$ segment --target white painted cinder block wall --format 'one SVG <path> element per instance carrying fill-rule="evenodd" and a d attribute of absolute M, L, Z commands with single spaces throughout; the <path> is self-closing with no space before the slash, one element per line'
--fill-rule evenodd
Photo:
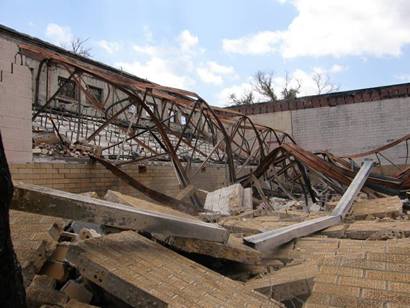
<path fill-rule="evenodd" d="M 31 119 L 32 111 L 32 74 L 30 70 L 24 63 L 25 59 L 21 59 L 20 56 L 15 57 L 18 50 L 17 43 L 0 35 L 0 127 L 6 152 L 6 157 L 10 163 L 23 163 L 32 161 L 32 123 Z"/>
<path fill-rule="evenodd" d="M 332 107 L 323 107 L 253 115 L 249 116 L 257 122 L 259 121 L 265 125 L 283 130 L 293 135 L 297 143 L 308 150 L 315 151 L 328 150 L 335 154 L 341 155 L 352 154 L 371 150 L 410 133 L 410 97 L 403 97 L 353 104 L 339 105 Z M 406 145 L 403 144 L 387 152 L 388 158 L 397 163 L 405 163 Z M 386 162 L 381 158 L 382 163 Z"/>
<path fill-rule="evenodd" d="M 293 134 L 297 142 L 302 146 L 312 151 L 329 150 L 338 155 L 352 154 L 371 150 L 375 148 L 386 144 L 398 138 L 410 133 L 410 97 L 404 97 L 354 104 L 340 105 L 333 107 L 327 107 L 297 110 L 292 111 L 292 120 Z M 406 146 L 404 144 L 388 152 L 388 158 L 393 159 L 397 163 L 402 163 L 406 154 Z"/>

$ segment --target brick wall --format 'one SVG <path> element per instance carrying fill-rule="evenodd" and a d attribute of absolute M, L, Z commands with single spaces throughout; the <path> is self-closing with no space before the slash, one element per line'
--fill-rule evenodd
<path fill-rule="evenodd" d="M 83 162 L 85 163 L 36 163 L 14 164 L 10 165 L 12 176 L 14 181 L 20 181 L 76 193 L 94 191 L 100 194 L 104 194 L 107 189 L 115 190 L 136 196 L 142 197 L 143 195 L 119 179 L 103 167 L 99 165 Z M 126 172 L 149 187 L 169 195 L 174 196 L 180 191 L 179 184 L 172 166 L 168 164 L 162 165 L 149 165 L 141 167 L 128 165 L 126 168 Z M 196 187 L 208 190 L 214 190 L 224 185 L 225 171 L 223 167 L 212 166 L 207 168 L 203 172 L 199 173 L 197 178 L 193 181 Z"/>
<path fill-rule="evenodd" d="M 32 95 L 32 75 L 30 69 L 24 65 L 24 59 L 16 55 L 18 49 L 16 43 L 12 41 L 0 36 L 0 127 L 5 145 L 6 153 L 8 160 L 15 163 L 24 162 L 28 162 L 32 160 L 32 128 L 31 117 Z"/>

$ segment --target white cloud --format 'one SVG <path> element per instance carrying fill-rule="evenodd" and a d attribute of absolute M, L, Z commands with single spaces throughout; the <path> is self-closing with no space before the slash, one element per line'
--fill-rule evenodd
<path fill-rule="evenodd" d="M 144 38 L 147 42 L 153 42 L 153 34 L 149 26 L 145 25 L 143 28 L 143 32 Z"/>
<path fill-rule="evenodd" d="M 180 88 L 186 88 L 192 85 L 194 81 L 188 77 L 183 75 L 175 69 L 172 63 L 166 59 L 158 57 L 151 57 L 147 62 L 143 63 L 137 61 L 131 62 L 118 62 L 114 65 L 130 73 L 140 77 L 148 79 L 152 81 L 163 85 L 175 87 Z"/>
<path fill-rule="evenodd" d="M 199 41 L 198 37 L 190 33 L 191 32 L 187 30 L 183 30 L 180 34 L 178 38 L 178 40 L 180 44 L 181 49 L 185 51 L 188 51 L 195 47 L 198 43 Z"/>
<path fill-rule="evenodd" d="M 69 26 L 61 26 L 57 24 L 53 23 L 51 23 L 47 25 L 46 32 L 46 37 L 53 43 L 61 46 L 65 46 L 70 44 L 74 37 Z"/>
<path fill-rule="evenodd" d="M 347 68 L 345 66 L 338 64 L 334 64 L 329 70 L 330 73 L 338 73 L 346 70 Z"/>
<path fill-rule="evenodd" d="M 227 76 L 231 76 L 235 74 L 235 69 L 231 66 L 227 66 L 221 65 L 213 61 L 209 61 L 204 65 L 198 67 L 196 71 L 199 77 L 203 82 L 216 85 L 221 85 L 224 81 L 223 77 Z"/>
<path fill-rule="evenodd" d="M 260 32 L 254 35 L 247 36 L 237 39 L 223 39 L 223 50 L 227 52 L 233 53 L 246 54 L 263 54 L 273 52 L 277 50 L 277 46 L 280 41 L 281 37 L 281 33 L 275 32 L 263 31 L 265 32 Z"/>
<path fill-rule="evenodd" d="M 410 82 L 410 74 L 400 74 L 393 76 L 398 80 L 402 82 Z"/>
<path fill-rule="evenodd" d="M 99 40 L 101 41 L 97 42 L 98 46 L 106 51 L 107 53 L 112 54 L 119 51 L 121 48 L 120 44 L 117 42 L 113 41 Z"/>
<path fill-rule="evenodd" d="M 133 49 L 138 53 L 145 54 L 151 56 L 153 56 L 159 53 L 159 48 L 155 46 L 151 45 L 145 45 L 143 46 L 135 44 L 134 46 L 133 44 Z"/>
<path fill-rule="evenodd" d="M 410 2 L 405 0 L 390 1 L 386 0 L 364 0 L 360 1 L 352 0 L 293 0 L 292 2 L 298 13 L 285 31 L 264 31 L 237 39 L 223 39 L 223 49 L 227 52 L 243 54 L 260 54 L 278 51 L 286 58 L 305 56 L 329 56 L 339 57 L 348 55 L 373 56 L 381 56 L 386 55 L 399 56 L 403 46 L 410 43 L 409 26 Z"/>

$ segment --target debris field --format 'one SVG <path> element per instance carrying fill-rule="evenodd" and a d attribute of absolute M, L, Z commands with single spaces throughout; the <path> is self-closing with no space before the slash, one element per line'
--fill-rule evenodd
<path fill-rule="evenodd" d="M 57 161 L 72 165 L 79 161 L 102 168 L 130 189 L 128 193 L 111 188 L 77 193 L 50 185 L 14 180 L 14 194 L 11 202 L 10 221 L 13 245 L 22 269 L 29 307 L 362 307 L 410 307 L 410 232 L 409 209 L 410 173 L 408 168 L 409 150 L 404 157 L 389 159 L 399 147 L 408 149 L 410 134 L 369 151 L 341 157 L 329 152 L 314 153 L 297 144 L 289 134 L 255 123 L 247 116 L 232 110 L 212 107 L 196 93 L 164 86 L 92 63 L 80 57 L 34 44 L 21 43 L 15 58 L 31 65 L 33 77 L 32 146 L 34 161 L 50 163 Z M 148 165 L 158 163 L 170 165 L 179 192 L 170 195 L 161 185 L 148 185 L 130 173 L 131 166 L 138 166 L 142 173 Z M 224 172 L 224 184 L 199 183 L 208 167 L 217 166 Z M 48 74 L 55 71 L 64 73 L 66 77 L 53 84 Z M 99 183 L 96 176 L 83 179 Z M 106 92 L 88 85 L 91 81 Z M 65 173 L 62 181 L 72 181 Z"/>

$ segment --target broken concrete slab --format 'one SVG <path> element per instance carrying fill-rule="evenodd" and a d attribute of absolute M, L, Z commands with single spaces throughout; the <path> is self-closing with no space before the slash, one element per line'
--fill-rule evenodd
<path fill-rule="evenodd" d="M 44 265 L 40 272 L 42 274 L 51 277 L 59 282 L 64 283 L 67 279 L 69 275 L 69 273 L 67 265 L 63 262 L 51 260 L 48 260 Z"/>
<path fill-rule="evenodd" d="M 87 304 L 91 302 L 93 295 L 85 286 L 83 283 L 80 283 L 73 280 L 68 280 L 65 284 L 61 289 L 61 291 L 65 293 L 70 299 L 74 299 L 80 302 L 85 303 Z"/>
<path fill-rule="evenodd" d="M 70 299 L 64 306 L 64 308 L 98 308 L 98 306 L 91 305 L 84 303 L 78 301 L 74 299 Z"/>
<path fill-rule="evenodd" d="M 11 210 L 10 213 L 10 224 L 12 241 L 18 259 L 22 268 L 24 283 L 26 287 L 29 285 L 34 275 L 38 273 L 57 244 L 55 240 L 49 232 L 49 230 L 53 228 L 54 225 L 58 225 L 59 233 L 63 228 L 64 220 L 59 218 Z"/>
<path fill-rule="evenodd" d="M 399 197 L 395 196 L 391 197 L 365 200 L 354 203 L 352 210 L 351 216 L 355 219 L 365 219 L 369 216 L 377 217 L 381 218 L 386 217 L 390 217 L 395 218 L 401 216 L 402 214 L 403 205 Z"/>
<path fill-rule="evenodd" d="M 189 307 L 210 306 L 216 307 L 220 306 L 243 307 L 247 306 L 268 307 L 281 307 L 279 303 L 268 299 L 262 295 L 245 288 L 242 284 L 214 272 L 132 231 L 127 231 L 81 242 L 75 246 L 70 247 L 67 257 L 68 261 L 77 267 L 82 276 L 98 285 L 108 292 L 124 301 L 131 306 L 150 306 L 155 305 L 159 307 L 172 306 L 185 306 Z"/>
<path fill-rule="evenodd" d="M 15 191 L 12 203 L 12 207 L 19 210 L 42 214 L 46 213 L 53 216 L 106 225 L 126 229 L 139 230 L 173 236 L 192 238 L 221 242 L 226 242 L 230 233 L 218 225 L 206 223 L 196 219 L 185 218 L 144 210 L 138 210 L 132 207 L 79 195 L 62 191 L 30 184 L 19 183 L 15 183 Z"/>
<path fill-rule="evenodd" d="M 215 242 L 182 238 L 170 238 L 165 242 L 169 245 L 175 248 L 186 252 L 200 254 L 246 264 L 259 264 L 262 260 L 262 256 L 260 252 L 243 244 L 242 239 L 231 235 L 226 244 L 219 243 Z"/>
<path fill-rule="evenodd" d="M 146 210 L 159 213 L 173 215 L 173 216 L 189 218 L 194 219 L 194 216 L 188 214 L 168 207 L 161 205 L 142 199 L 130 196 L 116 191 L 108 190 L 104 197 L 104 200 L 116 203 L 127 205 L 139 210 Z"/>
<path fill-rule="evenodd" d="M 410 304 L 410 297 L 408 293 L 409 267 L 410 252 L 409 248 L 410 241 L 407 239 L 396 241 L 385 241 L 385 251 L 379 251 L 371 249 L 353 249 L 361 253 L 352 256 L 352 254 L 334 256 L 321 259 L 319 263 L 319 272 L 315 277 L 311 295 L 308 299 L 306 303 L 309 307 L 319 305 L 337 307 L 408 307 Z"/>
<path fill-rule="evenodd" d="M 214 191 L 208 193 L 205 201 L 204 209 L 210 211 L 219 213 L 223 215 L 234 215 L 239 213 L 245 209 L 243 202 L 244 198 L 244 190 L 241 184 L 234 184 L 227 187 L 224 187 Z M 247 200 L 246 206 L 249 206 L 249 197 L 247 192 Z"/>
<path fill-rule="evenodd" d="M 331 237 L 342 238 L 347 238 L 359 240 L 364 240 L 368 239 L 373 240 L 385 240 L 391 238 L 395 238 L 410 237 L 410 221 L 406 220 L 380 221 L 374 221 L 356 221 L 352 223 L 335 226 L 329 228 L 322 231 L 321 230 L 321 234 Z"/>
<path fill-rule="evenodd" d="M 246 287 L 257 291 L 278 301 L 282 302 L 297 297 L 309 295 L 313 285 L 313 280 L 318 271 L 318 267 L 316 262 L 309 261 L 301 264 L 286 267 L 257 279 L 250 280 L 245 285 Z"/>
<path fill-rule="evenodd" d="M 236 233 L 242 233 L 247 235 L 254 234 L 282 227 L 297 223 L 295 222 L 283 221 L 277 216 L 265 216 L 250 218 L 246 217 L 242 218 L 239 214 L 238 216 L 228 217 L 221 220 L 219 224 L 230 231 Z"/>
<path fill-rule="evenodd" d="M 26 290 L 28 307 L 39 307 L 43 305 L 49 305 L 64 306 L 68 301 L 68 296 L 62 292 L 54 289 L 55 285 L 55 281 L 51 278 L 45 275 L 35 276 L 31 284 Z"/>

